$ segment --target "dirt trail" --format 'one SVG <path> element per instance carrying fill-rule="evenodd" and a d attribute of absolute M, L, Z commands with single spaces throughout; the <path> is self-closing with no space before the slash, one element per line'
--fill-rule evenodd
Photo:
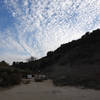
<path fill-rule="evenodd" d="M 24 84 L 17 86 L 7 90 L 2 91 L 1 89 L 0 93 L 0 100 L 100 100 L 100 91 L 98 91 L 87 89 L 82 89 L 71 87 L 56 87 L 52 85 L 51 81 L 44 81 L 46 82 L 39 83 L 31 82 L 31 83 L 26 85 Z"/>

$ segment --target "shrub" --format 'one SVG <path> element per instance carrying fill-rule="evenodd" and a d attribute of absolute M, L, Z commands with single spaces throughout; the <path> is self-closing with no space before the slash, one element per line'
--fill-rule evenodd
<path fill-rule="evenodd" d="M 18 84 L 20 84 L 21 80 L 22 76 L 21 78 L 21 74 L 18 70 L 14 69 L 10 68 L 12 69 L 8 68 L 4 68 L 6 69 L 0 69 L 0 86 L 3 87 L 7 87 L 12 86 Z"/>

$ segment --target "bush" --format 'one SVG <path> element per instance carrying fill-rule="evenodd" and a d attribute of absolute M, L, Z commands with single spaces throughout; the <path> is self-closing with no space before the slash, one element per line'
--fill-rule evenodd
<path fill-rule="evenodd" d="M 14 69 L 11 69 L 7 68 L 5 69 L 0 69 L 0 86 L 3 87 L 7 87 L 15 85 L 20 84 L 21 80 L 22 79 L 21 74 L 18 70 Z"/>

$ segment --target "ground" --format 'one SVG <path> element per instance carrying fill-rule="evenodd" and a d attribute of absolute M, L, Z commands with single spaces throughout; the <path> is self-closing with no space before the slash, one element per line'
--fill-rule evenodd
<path fill-rule="evenodd" d="M 79 88 L 66 86 L 67 87 L 57 87 L 53 86 L 52 82 L 49 80 L 48 80 L 44 82 L 32 82 L 29 84 L 22 84 L 9 89 L 4 90 L 0 90 L 0 100 L 100 100 L 100 91 L 98 90 L 87 89 L 83 89 Z"/>

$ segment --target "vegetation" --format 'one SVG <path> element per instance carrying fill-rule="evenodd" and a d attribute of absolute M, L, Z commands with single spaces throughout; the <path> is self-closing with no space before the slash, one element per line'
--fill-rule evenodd
<path fill-rule="evenodd" d="M 3 62 L 0 62 L 0 87 L 7 87 L 12 86 L 18 84 L 20 84 L 21 80 L 21 74 L 19 70 L 14 68 L 11 68 L 5 61 L 1 61 Z"/>
<path fill-rule="evenodd" d="M 10 65 L 4 61 L 1 61 L 0 63 L 0 67 L 4 66 L 5 67 L 6 67 Z"/>

